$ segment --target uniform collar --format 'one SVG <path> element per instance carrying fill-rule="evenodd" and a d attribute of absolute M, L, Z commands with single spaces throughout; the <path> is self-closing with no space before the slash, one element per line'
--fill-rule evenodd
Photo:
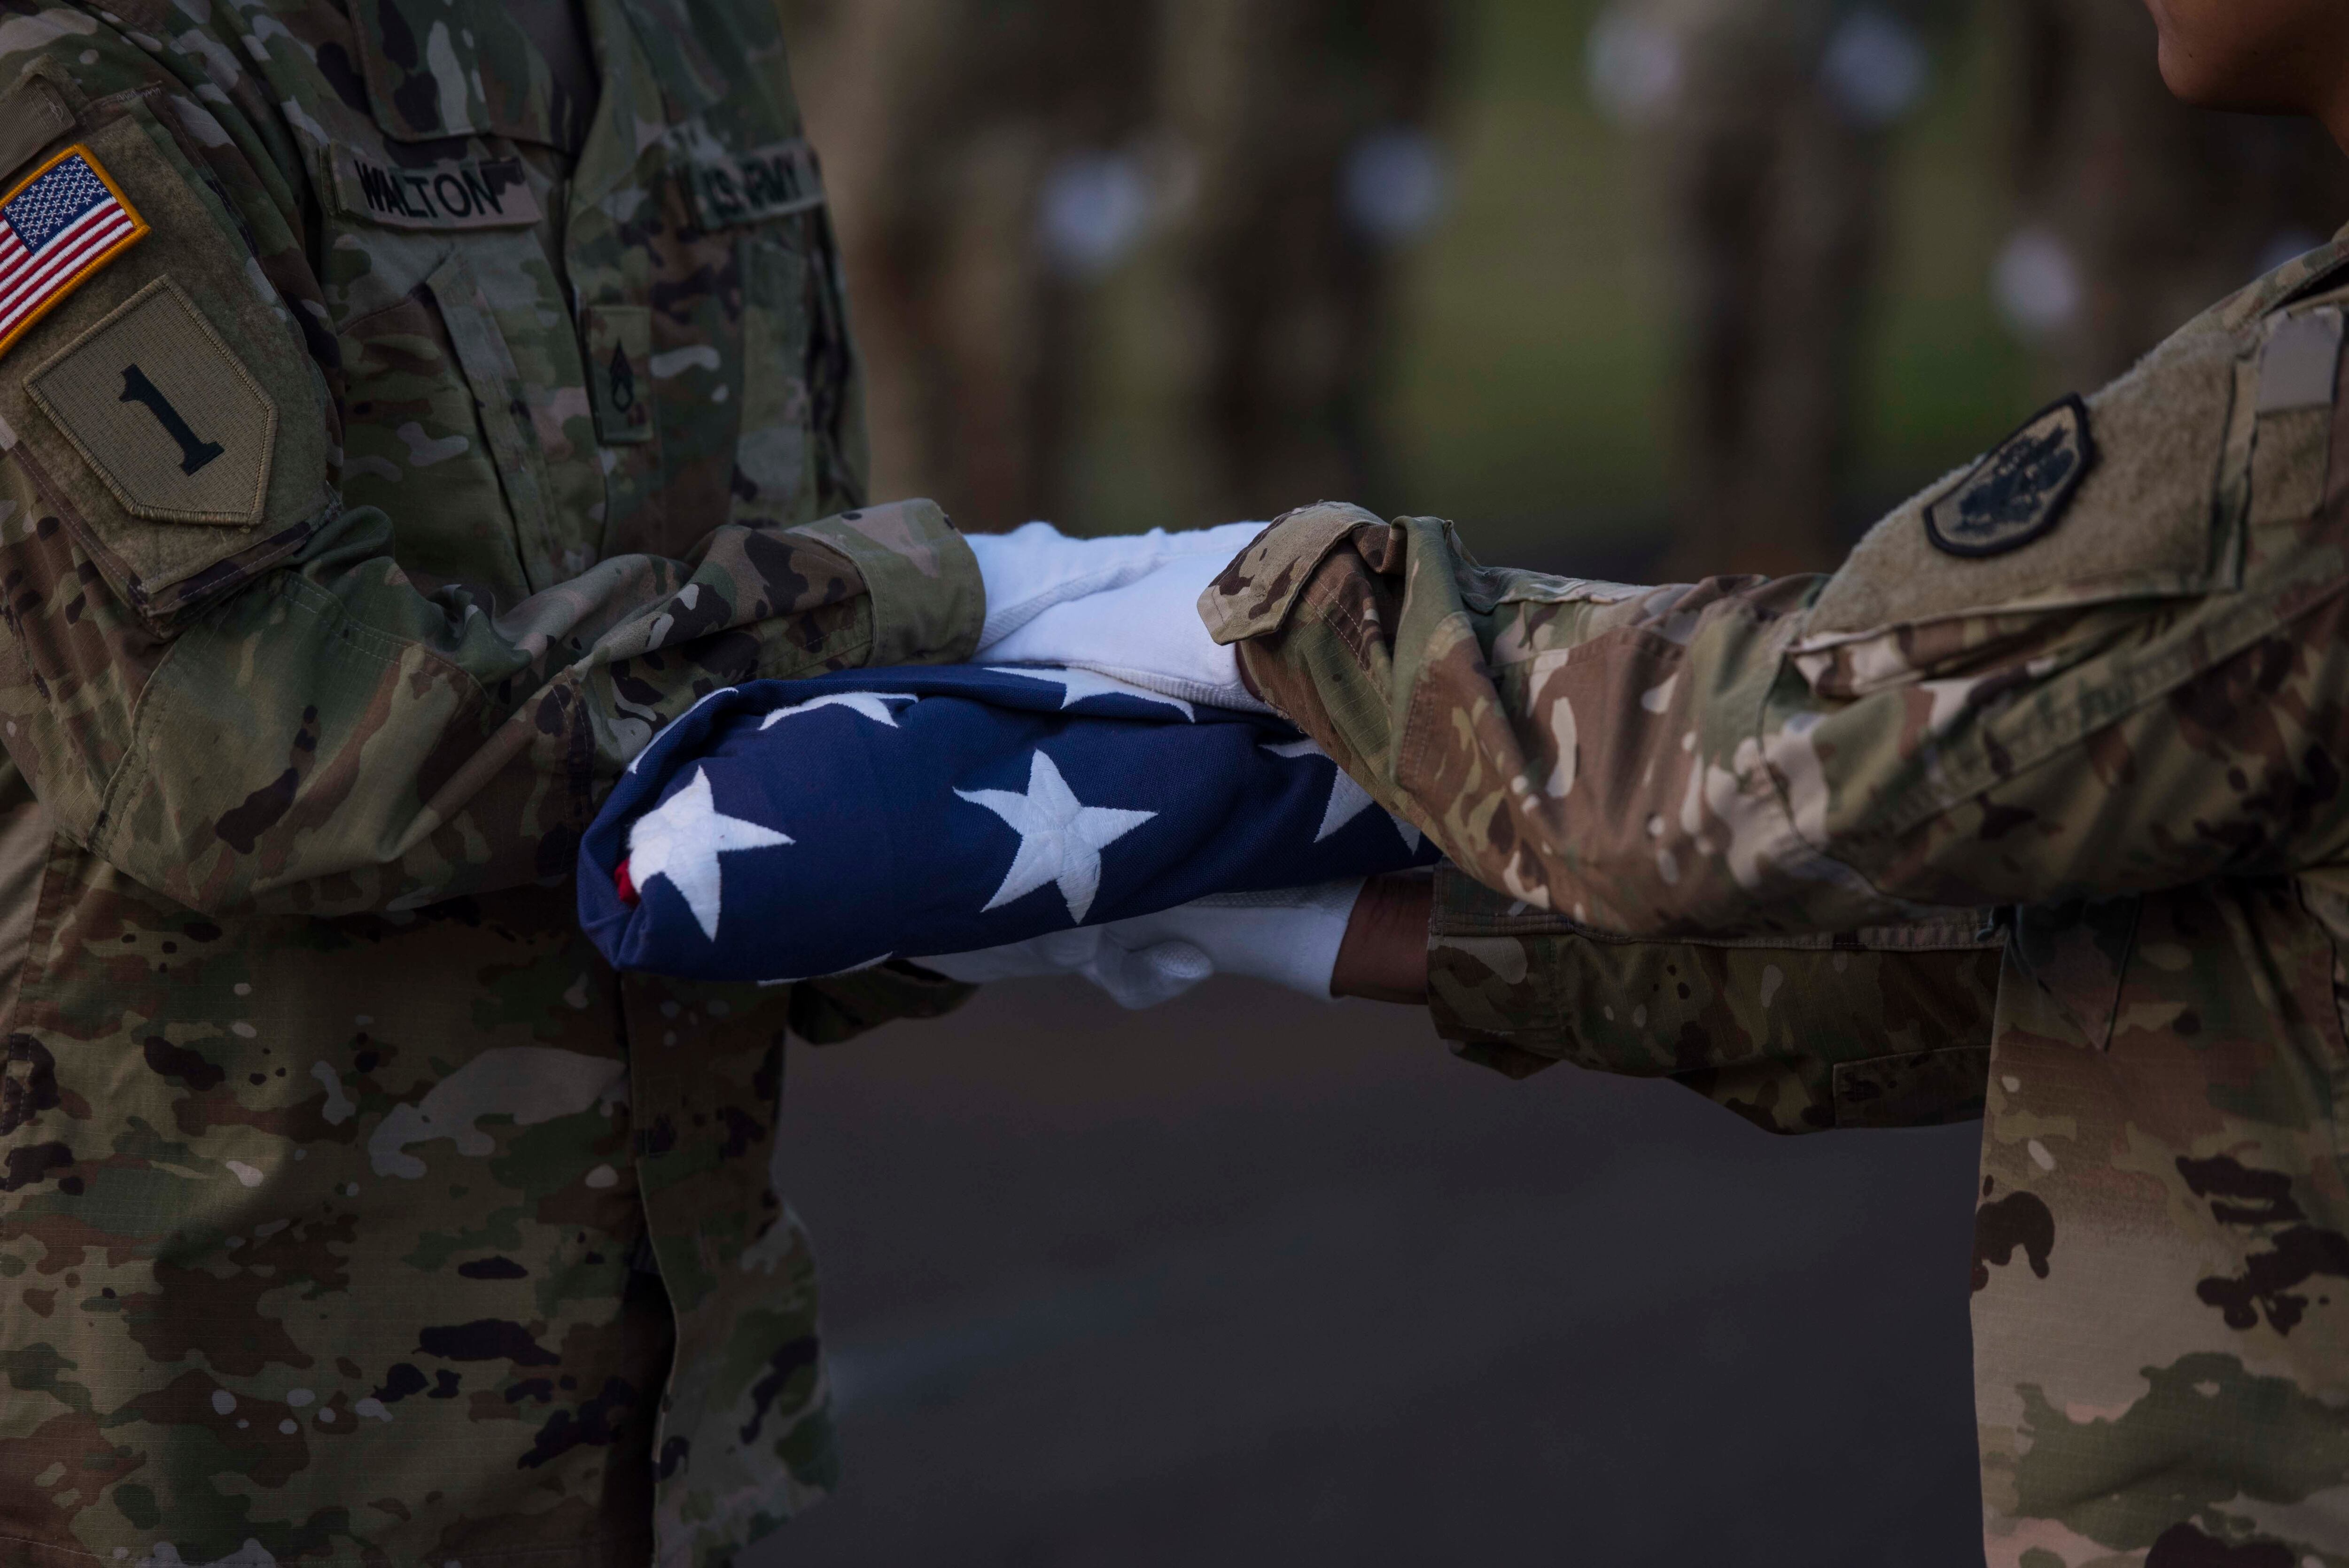
<path fill-rule="evenodd" d="M 530 16 L 502 5 L 470 6 L 455 12 L 437 0 L 352 0 L 354 30 L 373 118 L 385 137 L 398 143 L 467 137 L 496 137 L 571 151 L 582 145 L 594 108 L 552 67 L 533 32 Z"/>

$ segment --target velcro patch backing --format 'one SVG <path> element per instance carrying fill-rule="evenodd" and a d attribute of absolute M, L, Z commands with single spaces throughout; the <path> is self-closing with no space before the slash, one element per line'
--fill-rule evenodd
<path fill-rule="evenodd" d="M 2240 344 L 2234 335 L 2199 332 L 2179 340 L 2094 397 L 2090 407 L 2097 459 L 2057 517 L 2062 526 L 2043 531 L 2029 546 L 1987 555 L 1954 556 L 1931 542 L 1922 514 L 1968 481 L 1958 475 L 1899 508 L 1869 531 L 1816 602 L 1805 629 L 1806 640 L 1859 635 L 1951 616 L 2205 593 L 2233 585 L 2240 564 L 2239 517 L 2215 505 L 2237 396 Z"/>
<path fill-rule="evenodd" d="M 2278 318 L 2261 351 L 2257 412 L 2261 416 L 2332 407 L 2335 398 L 2336 380 L 2344 338 L 2344 317 L 2339 306 L 2327 306 Z"/>

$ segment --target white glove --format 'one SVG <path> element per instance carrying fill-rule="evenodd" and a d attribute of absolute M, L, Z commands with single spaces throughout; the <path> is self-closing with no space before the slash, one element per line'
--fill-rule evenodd
<path fill-rule="evenodd" d="M 1179 700 L 1254 711 L 1268 711 L 1240 683 L 1236 654 L 1214 644 L 1197 613 L 1196 599 L 1224 567 L 1262 531 L 1258 523 L 1240 522 L 1202 531 L 1082 541 L 1063 538 L 1047 524 L 1031 523 L 1009 535 L 971 537 L 988 596 L 988 612 L 975 661 L 993 665 L 1032 664 L 1085 668 Z"/>
<path fill-rule="evenodd" d="M 1169 1001 L 1217 973 L 1267 979 L 1327 1001 L 1338 954 L 1364 882 L 1359 879 L 1274 892 L 1215 895 L 1161 913 L 1053 934 L 1027 942 L 975 953 L 915 960 L 923 966 L 966 984 L 1056 975 L 1081 975 L 1130 1010 Z"/>

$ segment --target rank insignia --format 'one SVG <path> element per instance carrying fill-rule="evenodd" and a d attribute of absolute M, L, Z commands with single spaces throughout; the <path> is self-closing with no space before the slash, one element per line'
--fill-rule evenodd
<path fill-rule="evenodd" d="M 45 314 L 148 232 L 148 228 L 87 149 L 75 145 L 51 159 L 0 199 L 0 354 L 4 354 Z"/>
<path fill-rule="evenodd" d="M 2086 406 L 2076 395 L 2065 397 L 2033 418 L 1924 511 L 1930 542 L 1945 553 L 1968 558 L 1994 557 L 2023 547 L 2050 532 L 2059 522 L 2096 457 Z"/>

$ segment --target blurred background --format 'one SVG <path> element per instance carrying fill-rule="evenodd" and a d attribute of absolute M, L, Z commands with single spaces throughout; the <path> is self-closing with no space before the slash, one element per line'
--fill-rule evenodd
<path fill-rule="evenodd" d="M 971 531 L 1046 518 L 1081 534 L 1225 522 L 1326 498 L 1452 518 L 1485 561 L 1629 580 L 1829 569 L 1874 515 L 1988 446 L 2051 397 L 2105 382 L 2196 312 L 2349 221 L 2349 162 L 2307 127 L 2185 111 L 2162 92 L 2138 0 L 781 0 L 848 265 L 881 496 L 933 495 Z M 1965 1317 L 1972 1130 L 1774 1141 L 1672 1088 L 1553 1072 L 1512 1085 L 1449 1059 L 1417 1016 L 1216 984 L 1161 1013 L 1130 1017 L 1069 985 L 1002 985 L 956 1018 L 793 1058 L 786 1176 L 823 1256 L 850 1470 L 842 1495 L 788 1532 L 771 1561 L 803 1563 L 1979 1563 Z"/>

